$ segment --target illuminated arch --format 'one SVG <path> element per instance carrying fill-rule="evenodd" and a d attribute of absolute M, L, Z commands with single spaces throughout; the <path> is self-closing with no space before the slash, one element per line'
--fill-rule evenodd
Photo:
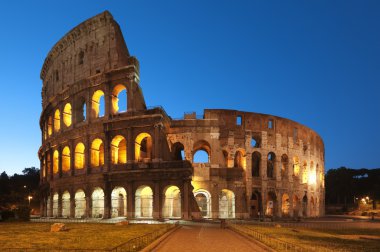
<path fill-rule="evenodd" d="M 307 163 L 308 162 L 304 161 L 302 167 L 302 183 L 307 183 L 308 181 L 308 174 Z"/>
<path fill-rule="evenodd" d="M 85 147 L 83 143 L 81 142 L 77 144 L 75 148 L 75 153 L 74 157 L 75 169 L 82 169 L 84 168 L 85 160 L 85 155 L 84 150 L 85 152 Z"/>
<path fill-rule="evenodd" d="M 48 136 L 51 136 L 52 134 L 53 127 L 53 123 L 52 116 L 49 116 L 48 118 L 48 122 L 47 126 Z"/>
<path fill-rule="evenodd" d="M 52 206 L 53 210 L 53 217 L 58 217 L 58 203 L 59 197 L 57 191 L 55 194 L 54 192 L 53 199 L 53 208 Z"/>
<path fill-rule="evenodd" d="M 70 217 L 70 193 L 67 191 L 65 191 L 62 195 L 62 217 Z"/>
<path fill-rule="evenodd" d="M 127 161 L 127 152 L 126 141 L 124 137 L 120 135 L 118 135 L 114 137 L 111 142 L 111 160 L 112 164 L 125 164 Z"/>
<path fill-rule="evenodd" d="M 93 191 L 91 196 L 92 204 L 92 218 L 103 218 L 104 214 L 104 193 L 102 189 L 98 187 L 95 187 Z"/>
<path fill-rule="evenodd" d="M 289 164 L 288 156 L 285 154 L 284 153 L 281 157 L 281 177 L 282 179 L 286 179 L 288 178 L 287 174 L 288 176 L 288 162 Z"/>
<path fill-rule="evenodd" d="M 259 177 L 260 175 L 260 169 L 261 159 L 261 155 L 260 153 L 255 151 L 255 152 L 252 153 L 252 161 L 251 159 L 252 167 L 252 177 Z"/>
<path fill-rule="evenodd" d="M 275 167 L 276 157 L 274 153 L 273 152 L 269 152 L 267 158 L 267 177 L 270 178 L 274 178 L 275 176 Z"/>
<path fill-rule="evenodd" d="M 125 86 L 120 84 L 116 86 L 115 86 L 112 92 L 112 113 L 115 114 L 128 111 L 127 110 L 127 91 Z M 124 99 L 125 97 L 125 101 L 121 101 L 121 99 Z"/>
<path fill-rule="evenodd" d="M 290 199 L 288 195 L 289 194 L 284 193 L 282 197 L 281 206 L 282 215 L 283 217 L 287 217 L 289 216 L 290 206 Z"/>
<path fill-rule="evenodd" d="M 162 214 L 163 212 L 163 217 L 168 218 L 181 218 L 181 194 L 180 189 L 176 186 L 170 186 L 165 190 L 164 191 L 164 200 L 163 209 Z"/>
<path fill-rule="evenodd" d="M 91 165 L 92 167 L 96 167 L 104 165 L 104 147 L 103 142 L 101 139 L 97 138 L 93 140 L 91 146 Z"/>
<path fill-rule="evenodd" d="M 126 190 L 122 187 L 115 187 L 112 192 L 111 195 L 111 215 L 113 218 L 118 217 L 126 216 L 127 214 L 127 195 Z"/>
<path fill-rule="evenodd" d="M 298 177 L 300 173 L 300 164 L 298 156 L 294 156 L 296 157 L 293 157 L 293 172 L 294 176 L 297 176 Z"/>
<path fill-rule="evenodd" d="M 235 218 L 235 196 L 233 192 L 231 190 L 223 189 L 220 194 L 219 197 L 219 218 L 224 218 L 222 219 L 231 218 Z"/>
<path fill-rule="evenodd" d="M 136 137 L 135 144 L 135 159 L 139 161 L 141 161 L 145 159 L 151 159 L 152 157 L 152 137 L 147 133 L 141 133 Z"/>
<path fill-rule="evenodd" d="M 207 190 L 199 189 L 198 190 L 194 192 L 194 196 L 198 205 L 199 209 L 201 213 L 202 217 L 207 218 L 211 218 L 211 195 Z"/>
<path fill-rule="evenodd" d="M 57 132 L 60 130 L 60 113 L 59 109 L 56 109 L 54 115 L 54 131 Z"/>
<path fill-rule="evenodd" d="M 62 171 L 65 172 L 69 171 L 70 169 L 70 164 L 71 166 L 70 159 L 70 150 L 68 146 L 67 146 L 63 148 L 62 153 Z"/>
<path fill-rule="evenodd" d="M 66 104 L 63 111 L 63 121 L 66 126 L 67 127 L 71 126 L 72 122 L 72 108 L 70 103 L 66 103 Z"/>
<path fill-rule="evenodd" d="M 314 169 L 314 164 L 312 160 L 310 164 L 310 169 L 308 173 L 308 184 L 311 185 L 315 185 L 317 181 L 317 175 L 315 167 Z M 317 166 L 318 168 L 318 165 Z"/>
<path fill-rule="evenodd" d="M 138 218 L 152 218 L 153 208 L 153 192 L 151 188 L 148 186 L 144 185 L 139 187 L 136 191 L 135 196 L 135 217 Z"/>
<path fill-rule="evenodd" d="M 55 150 L 53 154 L 53 173 L 56 174 L 58 173 L 59 169 L 59 154 L 58 150 Z"/>
<path fill-rule="evenodd" d="M 104 93 L 102 90 L 99 90 L 95 91 L 92 97 L 92 105 L 91 103 L 92 113 L 93 117 L 96 118 L 103 117 L 104 115 L 105 104 L 104 103 Z"/>
<path fill-rule="evenodd" d="M 246 159 L 244 150 L 237 150 L 235 154 L 234 163 L 234 167 L 239 168 L 241 168 L 245 169 L 246 165 Z"/>
<path fill-rule="evenodd" d="M 276 213 L 277 201 L 277 197 L 275 193 L 276 192 L 271 191 L 267 193 L 267 197 L 266 208 L 265 214 L 268 216 L 274 216 L 275 211 Z"/>
<path fill-rule="evenodd" d="M 75 218 L 81 218 L 85 217 L 86 203 L 86 199 L 85 194 L 83 190 L 80 189 L 76 191 L 75 196 Z"/>
<path fill-rule="evenodd" d="M 300 200 L 297 195 L 294 195 L 293 198 L 293 217 L 298 217 L 300 212 Z"/>

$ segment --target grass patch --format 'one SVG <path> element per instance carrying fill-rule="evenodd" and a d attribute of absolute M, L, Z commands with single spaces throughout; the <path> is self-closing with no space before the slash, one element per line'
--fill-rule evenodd
<path fill-rule="evenodd" d="M 380 251 L 380 229 L 369 229 L 353 228 L 337 230 L 335 229 L 315 229 L 288 227 L 267 227 L 251 225 L 241 225 L 244 227 L 252 229 L 258 232 L 266 234 L 272 237 L 310 249 L 325 248 L 337 251 Z"/>
<path fill-rule="evenodd" d="M 51 223 L 28 223 L 14 222 L 12 223 L 0 223 L 0 248 L 22 248 L 45 249 L 109 249 L 119 245 L 133 238 L 161 229 L 166 228 L 169 224 L 154 225 L 146 224 L 133 224 L 121 226 L 116 226 L 112 224 L 84 223 L 66 223 L 68 231 L 54 233 L 49 231 Z"/>

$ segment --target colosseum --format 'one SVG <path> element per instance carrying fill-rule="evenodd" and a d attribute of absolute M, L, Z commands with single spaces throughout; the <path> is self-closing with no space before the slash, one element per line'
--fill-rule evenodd
<path fill-rule="evenodd" d="M 41 173 L 41 216 L 69 218 L 106 218 L 125 217 L 129 219 L 202 219 L 233 218 L 244 219 L 269 217 L 284 218 L 312 217 L 324 215 L 324 144 L 320 136 L 312 130 L 294 121 L 271 115 L 225 109 L 205 109 L 203 116 L 199 117 L 194 113 L 185 113 L 182 119 L 172 119 L 162 107 L 147 107 L 139 81 L 139 61 L 130 55 L 119 26 L 110 13 L 106 11 L 79 24 L 54 45 L 44 61 L 40 76 L 43 82 L 40 126 L 42 133 L 42 144 L 39 150 Z"/>

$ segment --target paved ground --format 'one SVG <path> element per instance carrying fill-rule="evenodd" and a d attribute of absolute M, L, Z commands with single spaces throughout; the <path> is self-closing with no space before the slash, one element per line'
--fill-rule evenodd
<path fill-rule="evenodd" d="M 264 249 L 252 242 L 228 229 L 221 229 L 219 225 L 204 223 L 203 224 L 182 226 L 179 230 L 176 231 L 166 239 L 157 247 L 153 251 L 157 252 L 182 251 L 186 252 L 187 251 L 196 252 L 200 251 L 213 252 L 229 251 L 230 252 L 234 251 L 239 252 L 258 252 L 265 251 Z"/>

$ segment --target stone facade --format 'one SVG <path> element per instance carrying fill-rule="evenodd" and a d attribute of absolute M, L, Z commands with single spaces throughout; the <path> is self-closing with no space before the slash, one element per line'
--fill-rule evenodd
<path fill-rule="evenodd" d="M 46 58 L 41 73 L 43 82 L 42 95 L 43 110 L 40 119 L 42 134 L 42 145 L 39 151 L 41 166 L 41 212 L 43 216 L 51 216 L 85 218 L 108 218 L 120 216 L 131 218 L 181 218 L 185 219 L 208 218 L 255 218 L 266 215 L 280 217 L 320 216 L 324 214 L 324 145 L 319 135 L 307 127 L 290 120 L 270 115 L 232 110 L 206 109 L 201 119 L 194 114 L 185 114 L 184 119 L 174 120 L 160 107 L 147 108 L 139 82 L 139 64 L 137 58 L 130 56 L 119 27 L 109 12 L 104 12 L 82 23 L 69 32 L 55 45 Z M 203 151 L 207 156 L 206 160 L 199 162 L 196 156 Z M 124 102 L 126 106 L 124 111 L 121 107 Z"/>

